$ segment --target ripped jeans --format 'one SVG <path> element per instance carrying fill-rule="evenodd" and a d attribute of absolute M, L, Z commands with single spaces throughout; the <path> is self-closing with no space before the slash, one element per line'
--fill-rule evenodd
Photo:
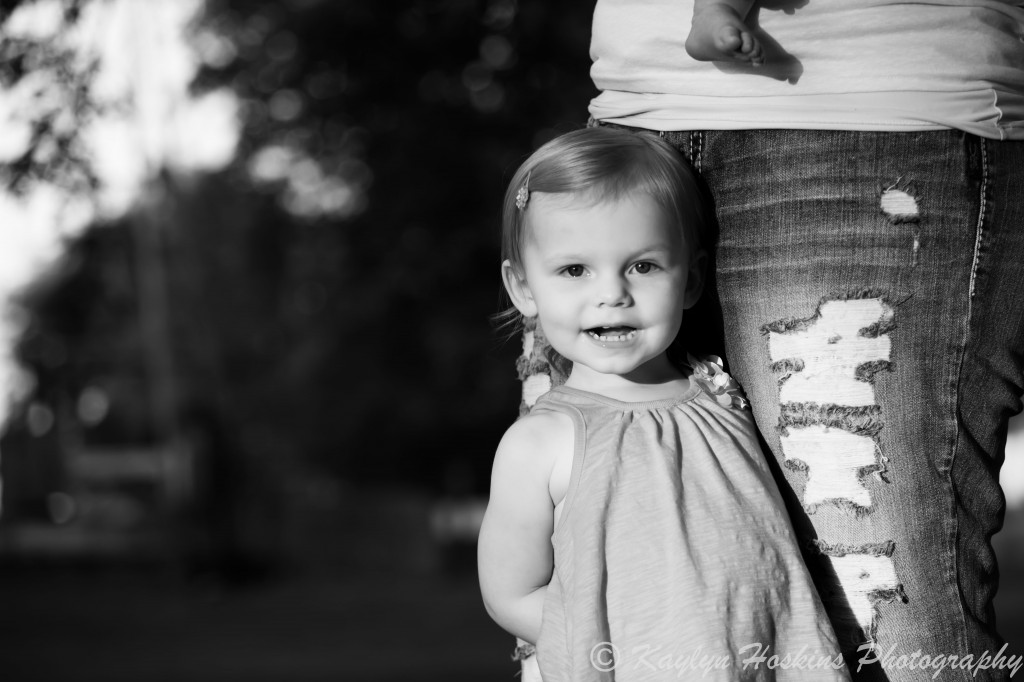
<path fill-rule="evenodd" d="M 1024 142 L 989 141 L 956 131 L 890 133 L 876 132 L 762 130 L 663 133 L 702 176 L 713 200 L 719 229 L 711 300 L 717 293 L 718 320 L 683 318 L 684 333 L 721 334 L 730 371 L 745 388 L 815 580 L 856 680 L 955 680 L 1007 679 L 1009 671 L 996 657 L 1003 643 L 996 632 L 992 601 L 999 579 L 990 537 L 1001 527 L 1005 505 L 998 481 L 1009 417 L 1020 411 L 1024 377 Z M 966 654 L 979 661 L 988 653 L 988 665 L 968 668 Z"/>

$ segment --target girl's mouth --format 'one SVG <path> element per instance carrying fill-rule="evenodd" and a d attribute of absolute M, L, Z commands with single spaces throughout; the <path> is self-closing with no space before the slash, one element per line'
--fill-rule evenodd
<path fill-rule="evenodd" d="M 636 328 L 625 326 L 615 326 L 611 327 L 598 327 L 587 329 L 586 333 L 596 340 L 603 343 L 611 343 L 628 341 L 635 337 L 637 331 Z"/>

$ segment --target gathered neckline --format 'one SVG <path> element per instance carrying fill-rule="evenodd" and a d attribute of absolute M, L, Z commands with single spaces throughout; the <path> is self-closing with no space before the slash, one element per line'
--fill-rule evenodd
<path fill-rule="evenodd" d="M 561 385 L 551 389 L 551 393 L 560 392 L 587 398 L 593 401 L 614 407 L 631 410 L 641 409 L 664 408 L 687 402 L 698 396 L 702 391 L 701 386 L 691 378 L 688 386 L 675 395 L 654 400 L 634 401 L 625 401 L 582 389 Z"/>

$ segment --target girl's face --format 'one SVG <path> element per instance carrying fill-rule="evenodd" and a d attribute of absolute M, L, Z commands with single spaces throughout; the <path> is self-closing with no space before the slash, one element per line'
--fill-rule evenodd
<path fill-rule="evenodd" d="M 663 383 L 679 376 L 664 354 L 680 329 L 684 310 L 697 301 L 701 287 L 699 269 L 690 266 L 701 263 L 702 256 L 689 253 L 679 229 L 654 200 L 644 194 L 603 201 L 558 194 L 534 193 L 529 200 L 525 238 L 522 251 L 524 273 L 516 273 L 507 260 L 503 265 L 504 281 L 517 308 L 527 317 L 537 316 L 551 346 L 574 364 L 569 383 L 580 388 L 599 389 L 624 378 L 635 383 Z"/>

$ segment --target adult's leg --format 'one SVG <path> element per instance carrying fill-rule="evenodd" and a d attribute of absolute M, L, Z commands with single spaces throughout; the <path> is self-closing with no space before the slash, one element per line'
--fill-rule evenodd
<path fill-rule="evenodd" d="M 1024 196 L 1024 144 L 996 143 L 954 132 L 898 133 L 810 131 L 718 131 L 705 134 L 667 134 L 704 175 L 713 195 L 720 228 L 717 277 L 725 324 L 727 359 L 751 399 L 757 421 L 776 460 L 798 532 L 807 540 L 811 568 L 857 679 L 917 680 L 946 664 L 936 679 L 1007 679 L 1007 669 L 964 669 L 960 655 L 994 656 L 1001 646 L 990 605 L 998 580 L 990 538 L 1002 523 L 1004 503 L 998 484 L 1008 417 L 1021 409 L 1024 320 Z M 857 673 L 857 658 L 882 658 Z M 875 642 L 875 653 L 857 650 L 864 642 Z"/>

